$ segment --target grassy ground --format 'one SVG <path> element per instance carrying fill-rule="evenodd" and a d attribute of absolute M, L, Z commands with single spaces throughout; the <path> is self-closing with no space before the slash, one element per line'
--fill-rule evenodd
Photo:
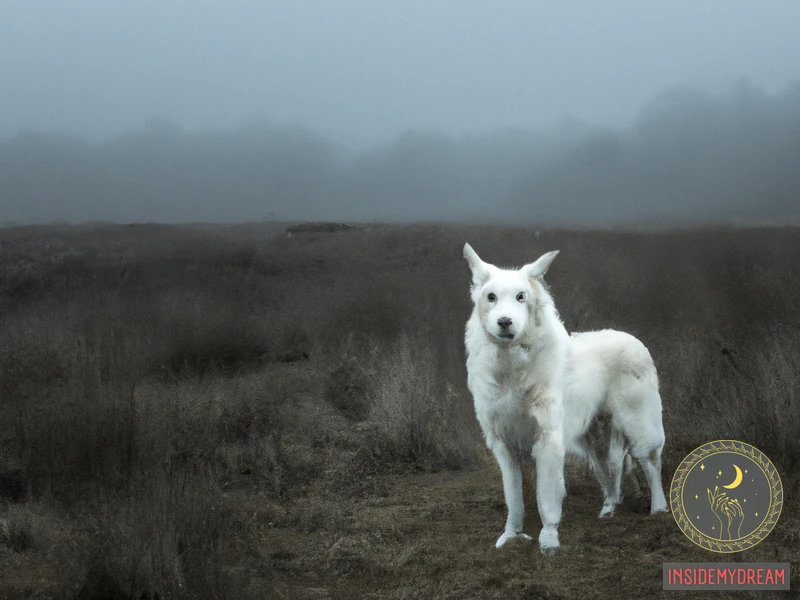
<path fill-rule="evenodd" d="M 236 226 L 131 226 L 27 227 L 0 231 L 0 598 L 537 598 L 650 597 L 660 594 L 662 561 L 797 561 L 800 545 L 800 463 L 798 377 L 800 370 L 800 230 L 788 228 L 660 232 L 566 231 L 458 226 L 353 226 L 255 224 Z M 465 383 L 463 327 L 469 312 L 468 270 L 460 252 L 468 240 L 485 260 L 501 264 L 527 263 L 546 250 L 562 249 L 547 278 L 569 331 L 613 326 L 636 335 L 649 346 L 660 372 L 665 411 L 665 487 L 681 458 L 704 441 L 728 438 L 747 440 L 770 456 L 783 478 L 787 502 L 776 530 L 756 549 L 721 558 L 691 545 L 668 515 L 647 516 L 648 499 L 628 480 L 626 502 L 612 520 L 597 521 L 602 495 L 583 464 L 569 463 L 561 553 L 546 561 L 533 543 L 493 549 L 506 517 L 499 472 L 483 447 Z M 530 534 L 539 531 L 532 489 L 527 489 Z"/>

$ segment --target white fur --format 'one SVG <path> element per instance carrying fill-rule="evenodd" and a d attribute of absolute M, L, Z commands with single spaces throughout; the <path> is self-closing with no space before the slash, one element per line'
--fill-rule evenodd
<path fill-rule="evenodd" d="M 630 453 L 642 465 L 651 493 L 651 514 L 668 510 L 661 483 L 661 454 L 664 438 L 657 373 L 648 349 L 635 337 L 612 329 L 568 335 L 542 279 L 558 252 L 550 252 L 518 270 L 500 269 L 482 261 L 468 243 L 463 251 L 472 271 L 473 312 L 466 327 L 468 386 L 473 396 L 476 413 L 487 443 L 500 465 L 508 514 L 505 530 L 495 544 L 498 548 L 514 537 L 530 538 L 522 533 L 524 513 L 521 461 L 530 455 L 536 463 L 536 497 L 542 524 L 539 541 L 542 552 L 551 555 L 559 546 L 558 528 L 564 494 L 564 458 L 567 451 L 587 457 L 604 491 L 604 504 L 599 516 L 610 516 L 621 499 L 620 480 L 626 455 Z"/>

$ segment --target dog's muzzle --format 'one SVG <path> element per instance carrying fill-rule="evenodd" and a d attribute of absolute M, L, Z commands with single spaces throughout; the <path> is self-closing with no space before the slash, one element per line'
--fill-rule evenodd
<path fill-rule="evenodd" d="M 506 317 L 502 317 L 497 320 L 498 326 L 500 329 L 497 335 L 500 338 L 506 340 L 513 340 L 515 336 L 513 332 L 510 329 L 513 323 L 511 318 Z"/>

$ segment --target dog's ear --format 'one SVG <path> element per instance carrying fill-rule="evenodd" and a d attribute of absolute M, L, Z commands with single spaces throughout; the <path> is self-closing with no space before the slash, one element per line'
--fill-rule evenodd
<path fill-rule="evenodd" d="M 545 275 L 554 259 L 560 251 L 556 250 L 547 253 L 543 255 L 534 262 L 523 267 L 522 270 L 528 277 L 539 278 L 543 277 Z"/>
<path fill-rule="evenodd" d="M 485 283 L 489 276 L 489 265 L 483 262 L 470 245 L 466 243 L 463 250 L 464 256 L 468 263 L 472 272 L 473 281 L 472 282 L 473 289 L 476 289 L 480 287 Z"/>

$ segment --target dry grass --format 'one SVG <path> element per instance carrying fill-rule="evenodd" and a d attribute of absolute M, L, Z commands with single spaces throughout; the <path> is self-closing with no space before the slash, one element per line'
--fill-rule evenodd
<path fill-rule="evenodd" d="M 378 364 L 369 375 L 374 383 L 371 398 L 371 419 L 377 424 L 378 436 L 374 450 L 380 459 L 396 465 L 410 464 L 419 470 L 455 469 L 469 466 L 476 463 L 474 418 L 466 411 L 451 382 L 441 377 L 434 344 L 419 345 L 417 340 L 403 334 L 392 346 L 381 349 Z"/>
<path fill-rule="evenodd" d="M 158 227 L 155 225 L 0 229 L 0 571 L 0 597 L 133 598 L 512 597 L 587 598 L 604 593 L 639 598 L 659 593 L 661 561 L 710 559 L 692 548 L 669 519 L 645 519 L 646 498 L 632 497 L 617 519 L 596 527 L 599 492 L 582 465 L 570 466 L 562 554 L 549 563 L 528 547 L 492 551 L 505 514 L 498 471 L 484 451 L 466 385 L 462 331 L 469 308 L 467 269 L 460 250 L 467 239 L 485 259 L 500 264 L 528 262 L 550 248 L 563 250 L 548 279 L 568 330 L 620 327 L 646 342 L 660 370 L 667 436 L 665 481 L 688 451 L 711 439 L 736 438 L 751 442 L 772 458 L 783 478 L 787 501 L 779 528 L 744 560 L 796 560 L 800 515 L 797 510 L 800 409 L 797 393 L 800 368 L 800 233 L 797 229 L 660 232 L 542 231 L 456 226 L 298 226 L 288 235 L 273 224 L 241 226 Z M 527 527 L 536 533 L 535 510 Z"/>

